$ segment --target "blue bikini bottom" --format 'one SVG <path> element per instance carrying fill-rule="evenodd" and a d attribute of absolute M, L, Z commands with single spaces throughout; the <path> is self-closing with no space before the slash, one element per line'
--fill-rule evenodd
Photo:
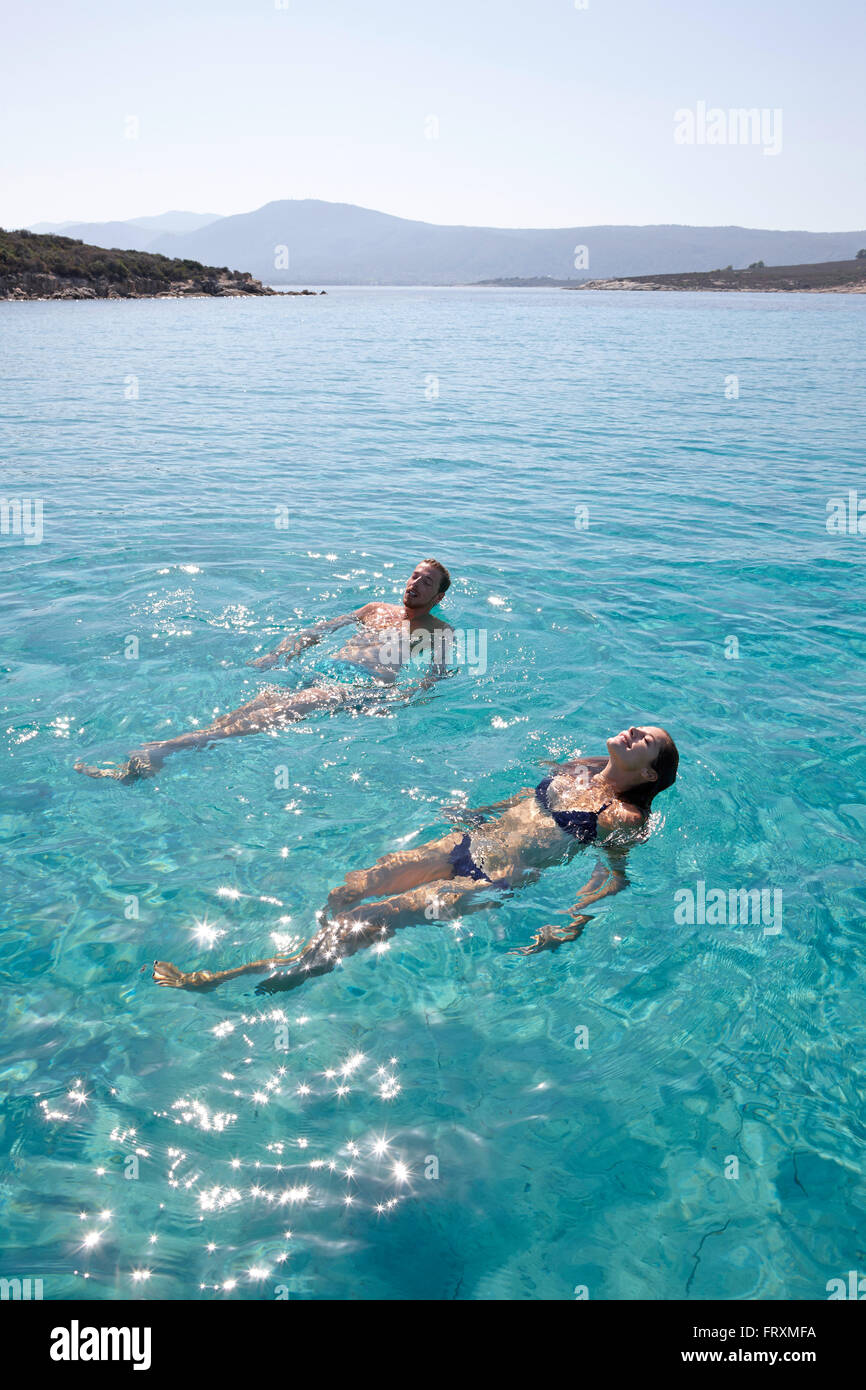
<path fill-rule="evenodd" d="M 453 867 L 455 877 L 467 877 L 477 881 L 487 882 L 499 887 L 510 887 L 510 880 L 506 878 L 495 881 L 476 864 L 471 851 L 471 838 L 467 832 L 449 853 L 449 860 Z"/>

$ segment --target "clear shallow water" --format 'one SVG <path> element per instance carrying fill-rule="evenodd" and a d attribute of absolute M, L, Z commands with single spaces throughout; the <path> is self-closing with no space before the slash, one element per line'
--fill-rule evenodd
<path fill-rule="evenodd" d="M 826 1281 L 863 1265 L 864 935 L 863 577 L 866 537 L 827 534 L 826 501 L 866 484 L 862 374 L 865 302 L 857 298 L 341 290 L 319 299 L 1 305 L 3 495 L 44 499 L 44 541 L 0 540 L 2 929 L 0 933 L 3 1275 L 43 1277 L 46 1297 L 568 1299 L 584 1284 L 593 1298 L 824 1298 Z M 433 923 L 399 934 L 387 955 L 359 954 L 332 976 L 267 1000 L 245 979 L 205 997 L 158 990 L 148 977 L 154 957 L 214 967 L 269 953 L 278 938 L 306 938 L 330 885 L 387 850 L 443 831 L 442 803 L 491 801 L 534 779 L 540 758 L 601 751 L 606 735 L 641 720 L 667 725 L 681 746 L 681 775 L 650 841 L 630 856 L 630 884 L 569 947 L 529 959 L 506 954 L 572 901 L 594 852 L 458 929 Z M 376 597 L 395 598 L 413 562 L 432 553 L 448 563 L 456 580 L 442 615 L 489 635 L 486 673 L 461 673 L 423 702 L 377 718 L 337 716 L 172 759 L 156 780 L 129 788 L 76 776 L 76 758 L 115 760 L 146 738 L 186 729 L 249 698 L 265 681 L 244 664 L 271 636 Z M 675 891 L 706 885 L 783 891 L 783 929 L 675 924 Z M 322 654 L 279 677 L 287 685 L 310 676 Z M 740 399 L 724 398 L 729 374 L 739 375 Z"/>

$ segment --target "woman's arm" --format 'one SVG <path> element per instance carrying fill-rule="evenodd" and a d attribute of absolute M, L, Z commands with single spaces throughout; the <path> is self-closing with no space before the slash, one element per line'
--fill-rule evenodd
<path fill-rule="evenodd" d="M 593 776 L 605 766 L 607 759 L 600 757 L 588 756 L 569 760 L 564 762 L 546 759 L 540 760 L 540 765 L 553 769 L 551 775 L 568 772 L 572 773 L 579 786 L 588 786 Z"/>
<path fill-rule="evenodd" d="M 511 796 L 499 801 L 467 810 L 453 806 L 443 806 L 443 815 L 454 823 L 480 823 L 480 817 L 487 813 L 510 808 L 535 793 L 535 787 L 525 787 Z M 559 772 L 581 768 L 587 768 L 587 784 L 594 769 L 591 765 L 603 766 L 605 761 L 603 758 L 574 759 L 565 763 L 546 759 L 541 760 L 541 765 L 549 767 Z"/>
<path fill-rule="evenodd" d="M 572 909 L 562 909 L 559 915 L 566 915 L 570 918 L 567 926 L 546 925 L 538 930 L 529 946 L 515 949 L 512 953 L 534 954 L 547 949 L 555 949 L 561 944 L 578 939 L 588 921 L 592 920 L 592 914 L 586 914 L 583 909 L 592 904 L 622 891 L 629 885 L 625 870 L 627 850 L 621 847 L 605 850 L 610 865 L 606 869 L 599 861 L 588 881 L 580 890 Z"/>
<path fill-rule="evenodd" d="M 442 806 L 442 817 L 454 824 L 481 824 L 486 813 L 507 809 L 534 794 L 534 788 L 528 787 L 521 790 L 509 797 L 499 801 L 470 809 L 452 805 Z"/>

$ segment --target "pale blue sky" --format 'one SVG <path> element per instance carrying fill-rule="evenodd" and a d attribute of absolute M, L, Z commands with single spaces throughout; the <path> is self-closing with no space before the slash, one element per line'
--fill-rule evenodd
<path fill-rule="evenodd" d="M 721 0 L 591 0 L 583 11 L 570 0 L 289 0 L 282 10 L 271 0 L 86 0 L 74 5 L 23 4 L 7 8 L 0 71 L 0 226 L 18 226 L 37 221 L 126 219 L 177 208 L 224 214 L 247 211 L 277 198 L 310 197 L 349 202 L 434 222 L 519 226 L 676 222 L 833 230 L 866 228 L 865 8 L 861 0 Z M 782 152 L 770 157 L 754 146 L 680 146 L 673 139 L 674 111 L 703 102 L 716 107 L 782 108 Z M 123 137 L 127 115 L 141 122 L 138 140 Z M 438 117 L 439 139 L 424 138 L 429 116 Z"/>

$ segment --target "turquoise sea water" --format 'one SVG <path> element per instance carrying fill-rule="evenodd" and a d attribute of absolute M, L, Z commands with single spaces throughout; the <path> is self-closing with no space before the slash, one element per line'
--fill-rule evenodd
<path fill-rule="evenodd" d="M 846 296 L 587 295 L 552 291 L 338 290 L 317 299 L 0 305 L 2 496 L 43 500 L 43 541 L 1 537 L 0 831 L 4 885 L 0 961 L 3 1276 L 43 1278 L 45 1298 L 571 1299 L 582 1285 L 592 1298 L 825 1298 L 827 1281 L 864 1267 L 864 652 L 865 536 L 828 533 L 827 501 L 866 487 L 862 371 L 866 299 Z M 330 886 L 387 851 L 444 832 L 443 803 L 491 801 L 539 777 L 539 759 L 592 752 L 625 724 L 660 721 L 682 752 L 678 786 L 660 799 L 652 837 L 630 855 L 630 889 L 607 903 L 575 943 L 533 958 L 507 954 L 570 902 L 596 859 L 592 849 L 510 900 L 462 922 L 419 926 L 291 994 L 257 997 L 253 978 L 204 996 L 159 990 L 148 977 L 155 956 L 193 967 L 230 965 L 307 936 Z M 239 705 L 266 682 L 244 663 L 276 635 L 376 597 L 396 598 L 413 563 L 438 555 L 455 576 L 442 616 L 488 635 L 487 670 L 465 670 L 406 708 L 326 718 L 171 759 L 156 780 L 126 787 L 76 776 L 75 759 L 106 760 Z M 675 893 L 706 888 L 780 890 L 783 927 L 676 922 Z M 325 668 L 322 650 L 272 679 L 295 685 Z"/>

